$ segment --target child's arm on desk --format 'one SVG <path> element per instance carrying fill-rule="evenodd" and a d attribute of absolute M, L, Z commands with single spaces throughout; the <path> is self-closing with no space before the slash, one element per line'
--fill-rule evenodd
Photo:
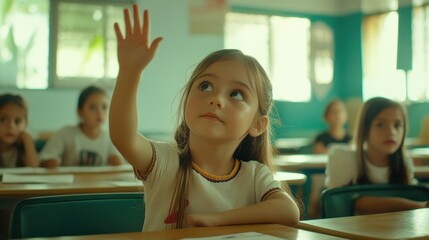
<path fill-rule="evenodd" d="M 208 214 L 190 214 L 185 219 L 185 225 L 188 227 L 215 226 L 246 224 L 267 223 L 274 223 L 292 226 L 298 223 L 299 219 L 299 208 L 290 196 L 283 192 L 276 192 L 269 196 L 265 201 L 246 207 L 223 212 Z"/>

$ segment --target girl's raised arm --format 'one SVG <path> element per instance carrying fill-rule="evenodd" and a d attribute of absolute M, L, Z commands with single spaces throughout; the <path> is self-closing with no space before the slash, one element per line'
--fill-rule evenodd
<path fill-rule="evenodd" d="M 113 93 L 109 117 L 109 127 L 112 141 L 124 157 L 133 167 L 142 172 L 146 172 L 151 160 L 152 154 L 152 150 L 148 140 L 138 133 L 138 128 L 137 105 L 136 103 L 138 86 L 142 72 L 152 59 L 162 38 L 158 37 L 149 43 L 149 12 L 145 10 L 143 16 L 143 26 L 141 26 L 138 6 L 133 4 L 133 26 L 128 8 L 124 10 L 125 32 L 124 37 L 117 22 L 114 26 L 118 42 L 117 49 L 119 67 L 119 71 L 115 88 Z"/>

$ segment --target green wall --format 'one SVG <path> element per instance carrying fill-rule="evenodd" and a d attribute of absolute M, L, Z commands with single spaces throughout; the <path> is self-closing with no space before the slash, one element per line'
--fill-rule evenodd
<path fill-rule="evenodd" d="M 275 102 L 275 107 L 273 117 L 278 117 L 281 123 L 273 126 L 274 132 L 274 138 L 301 137 L 307 137 L 311 138 L 326 127 L 322 117 L 325 106 L 331 99 L 337 97 L 346 101 L 352 99 L 362 99 L 362 81 L 363 77 L 362 58 L 362 22 L 364 15 L 359 12 L 343 16 L 326 16 L 303 13 L 276 11 L 236 7 L 232 7 L 234 11 L 250 13 L 268 14 L 297 17 L 304 17 L 308 18 L 313 22 L 322 21 L 331 27 L 334 32 L 335 51 L 334 68 L 334 77 L 332 87 L 324 98 L 320 99 L 313 93 L 310 101 L 302 103 L 279 101 Z M 398 51 L 399 64 L 411 65 L 410 43 L 411 25 L 410 11 L 411 7 L 399 9 L 400 19 L 400 31 Z M 406 105 L 409 117 L 409 128 L 408 137 L 414 137 L 419 135 L 420 123 L 422 116 L 429 114 L 429 103 L 425 103 L 414 103 Z"/>

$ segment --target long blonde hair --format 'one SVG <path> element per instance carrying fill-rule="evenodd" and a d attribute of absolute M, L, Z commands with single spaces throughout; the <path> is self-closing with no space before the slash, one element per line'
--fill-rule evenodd
<path fill-rule="evenodd" d="M 247 73 L 250 80 L 255 85 L 259 103 L 258 110 L 258 114 L 263 115 L 269 115 L 273 104 L 272 95 L 272 86 L 267 75 L 262 67 L 255 58 L 244 54 L 240 51 L 235 49 L 223 49 L 210 54 L 201 61 L 195 69 L 188 82 L 184 87 L 179 110 L 178 125 L 175 134 L 175 138 L 179 153 L 179 178 L 173 196 L 170 208 L 170 213 L 176 213 L 177 221 L 174 227 L 179 228 L 183 227 L 184 214 L 187 203 L 186 197 L 188 192 L 191 167 L 192 160 L 189 145 L 189 138 L 190 130 L 185 121 L 185 105 L 191 88 L 195 80 L 211 65 L 216 62 L 237 59 L 243 61 L 247 69 Z M 272 163 L 273 149 L 271 142 L 271 128 L 269 123 L 266 131 L 257 137 L 247 135 L 238 146 L 233 155 L 234 158 L 244 161 L 256 160 L 268 166 L 273 172 L 275 171 Z"/>

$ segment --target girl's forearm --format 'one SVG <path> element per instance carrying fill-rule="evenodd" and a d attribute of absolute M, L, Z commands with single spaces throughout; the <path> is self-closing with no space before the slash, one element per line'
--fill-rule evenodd
<path fill-rule="evenodd" d="M 268 223 L 275 223 L 279 224 L 292 226 L 296 224 L 299 220 L 299 210 L 296 204 L 290 199 L 271 199 L 246 207 L 223 212 L 210 214 L 212 216 L 208 216 L 209 220 L 207 225 L 216 226 L 230 225 L 245 224 Z"/>
<path fill-rule="evenodd" d="M 137 133 L 138 120 L 137 113 L 137 106 L 136 102 L 138 85 L 140 74 L 134 74 L 119 71 L 118 77 L 111 101 L 109 117 L 109 128 L 112 141 L 118 149 L 125 147 L 129 144 L 130 139 L 133 139 Z"/>

